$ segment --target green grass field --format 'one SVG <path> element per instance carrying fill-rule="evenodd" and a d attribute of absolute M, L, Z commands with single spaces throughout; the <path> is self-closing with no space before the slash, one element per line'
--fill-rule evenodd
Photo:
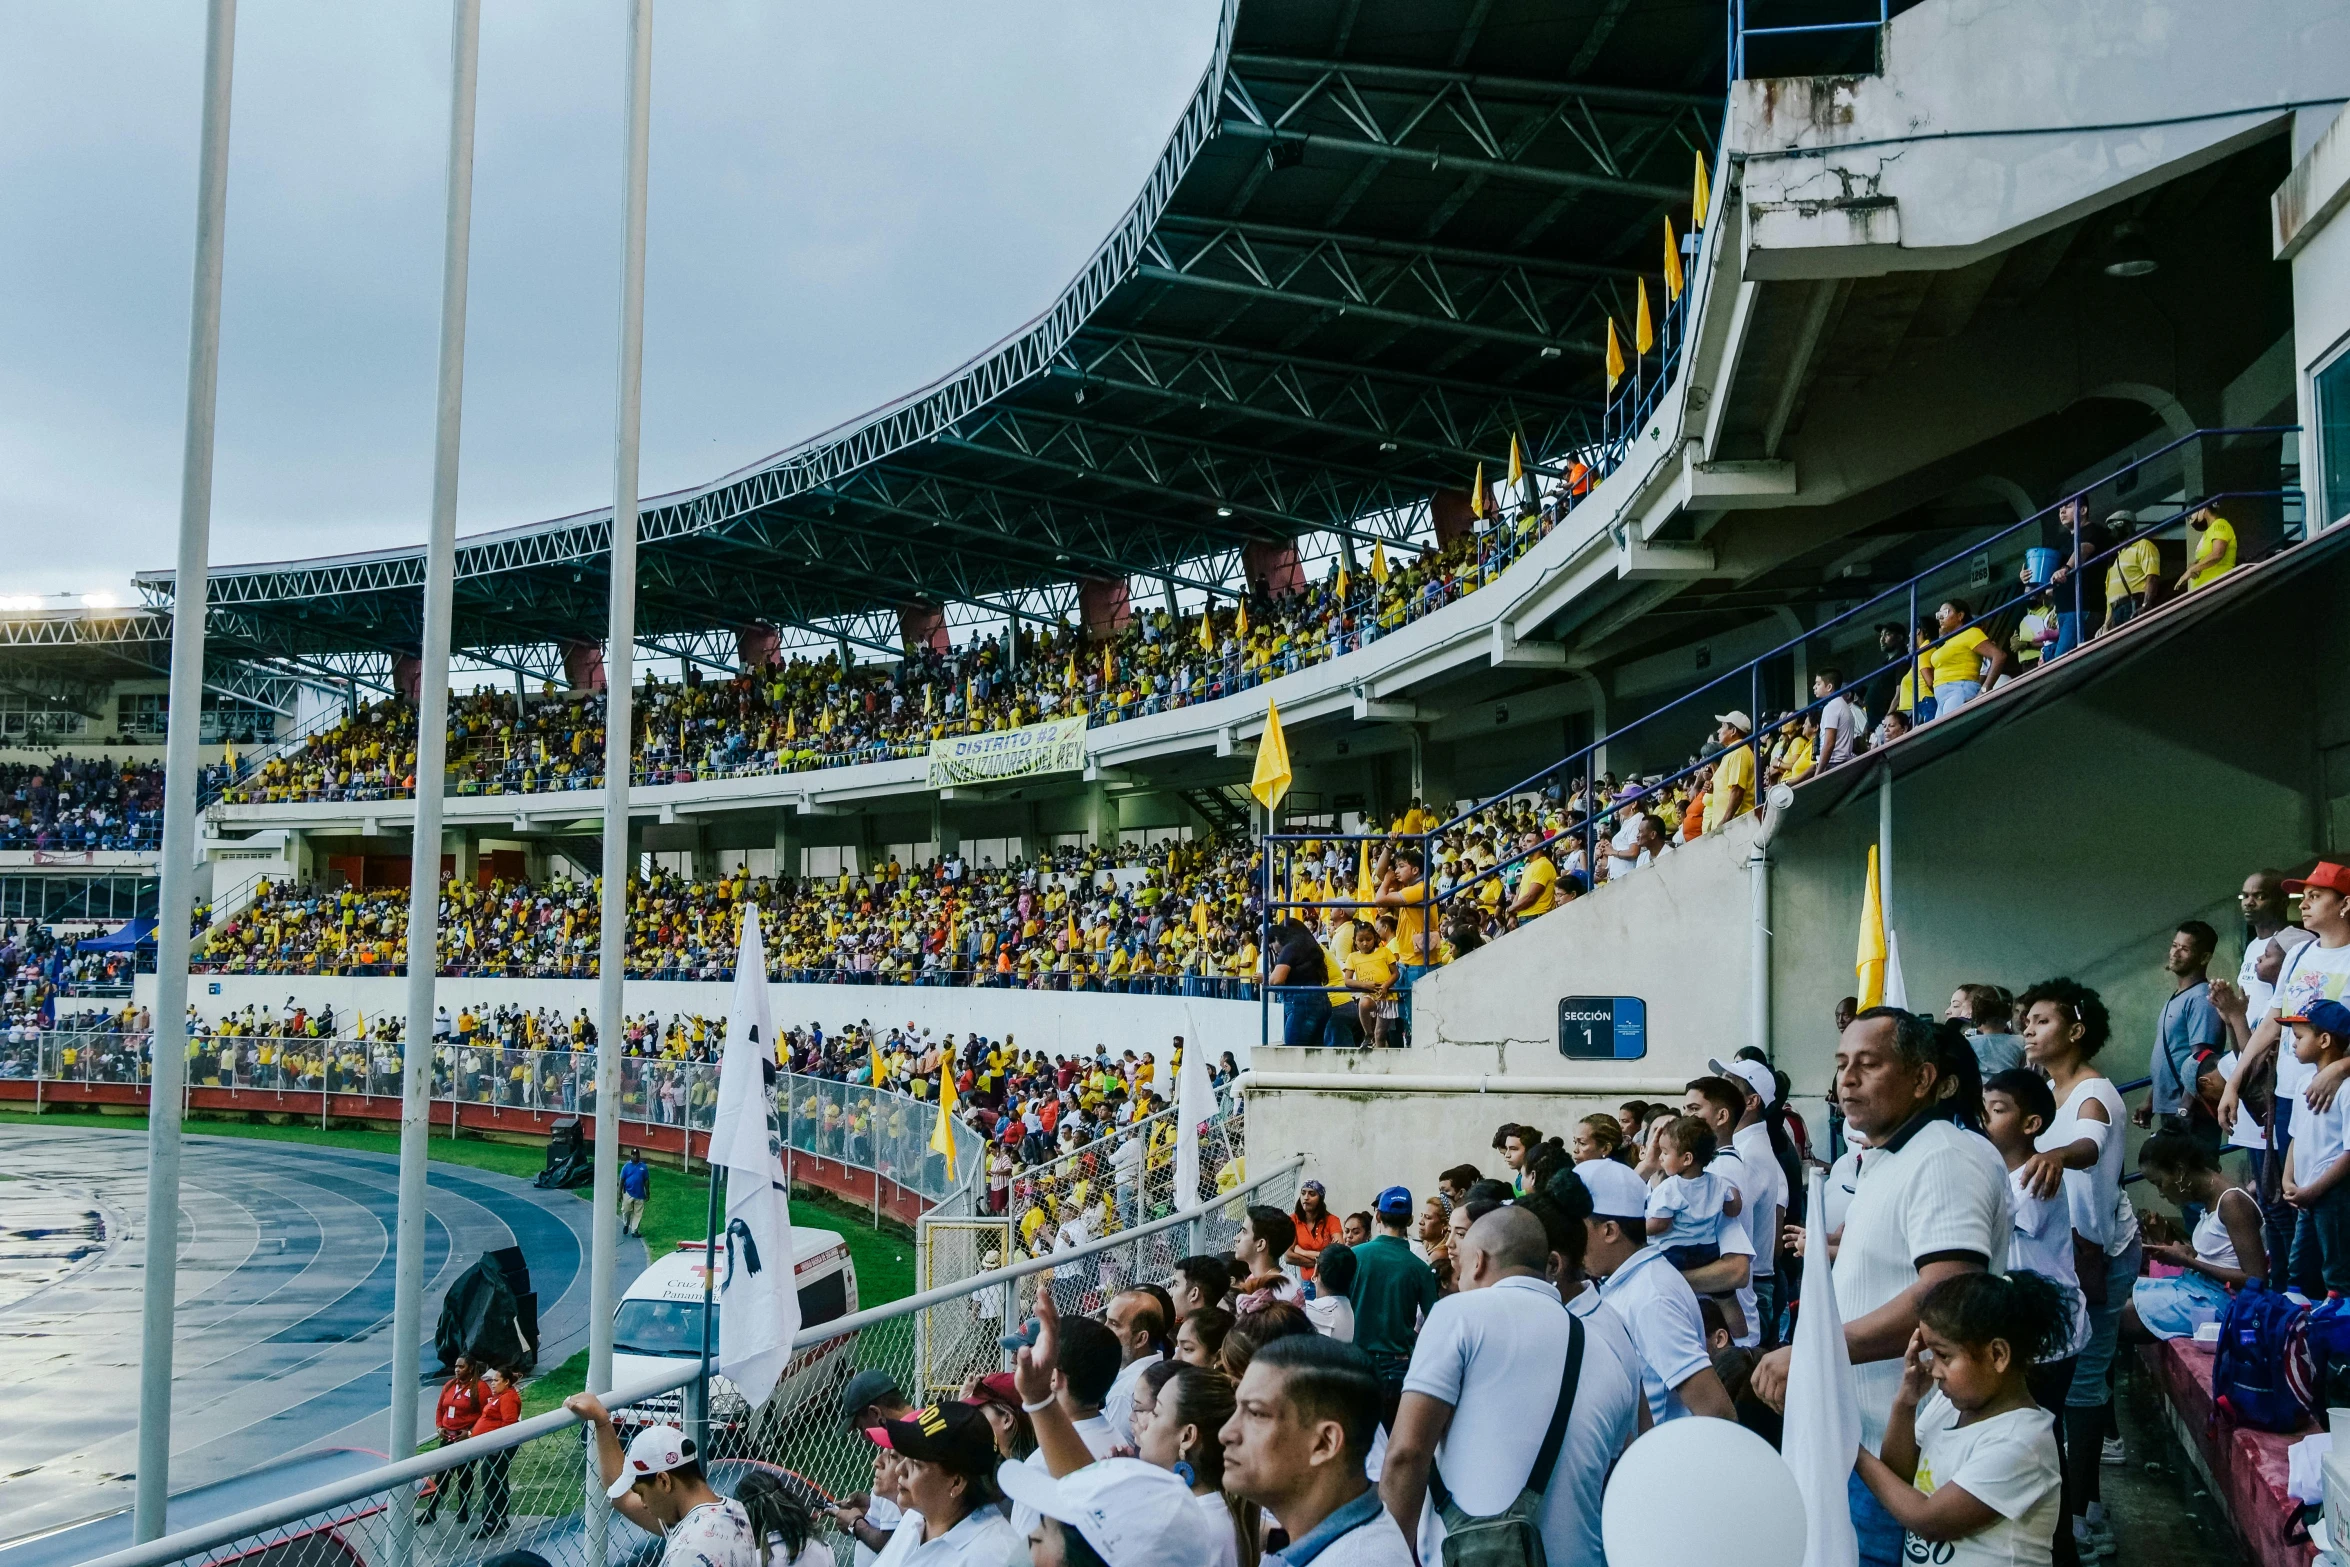
<path fill-rule="evenodd" d="M 795 1197 L 791 1205 L 794 1225 L 840 1231 L 856 1266 L 860 1307 L 869 1308 L 913 1294 L 916 1279 L 912 1238 L 888 1222 L 877 1231 L 867 1210 L 823 1196 Z M 657 1255 L 705 1235 L 709 1187 L 701 1166 L 688 1175 L 670 1163 L 655 1162 L 643 1230 L 649 1254 Z M 399 1139 L 395 1133 L 290 1123 L 281 1127 L 244 1121 L 192 1118 L 186 1124 L 188 1133 L 294 1143 L 397 1156 Z M 543 1149 L 526 1145 L 436 1135 L 429 1147 L 434 1161 L 468 1166 L 528 1180 L 545 1166 Z M 525 1415 L 544 1412 L 585 1387 L 587 1355 L 584 1349 L 559 1366 L 544 1369 L 523 1387 Z M 145 1117 L 54 1111 L 42 1114 L 0 1109 L 0 1125 L 84 1128 L 125 1134 L 146 1132 Z M 572 1194 L 585 1201 L 591 1193 L 582 1189 Z"/>

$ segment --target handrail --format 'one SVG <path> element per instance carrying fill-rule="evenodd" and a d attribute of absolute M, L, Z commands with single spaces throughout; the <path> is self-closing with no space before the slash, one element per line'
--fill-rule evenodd
<path fill-rule="evenodd" d="M 322 1514 L 383 1491 L 399 1493 L 421 1480 L 584 1422 L 560 1408 L 477 1437 L 332 1482 L 299 1495 L 100 1557 L 86 1567 L 163 1567 L 280 1526 Z M 976 1295 L 1188 1223 L 1303 1169 L 1305 1161 L 1299 1156 L 1194 1206 L 1050 1257 L 1031 1259 L 800 1330 L 791 1347 L 795 1357 L 819 1345 L 959 1299 Z M 607 1407 L 624 1407 L 683 1388 L 701 1378 L 705 1363 L 698 1361 L 604 1396 Z"/>
<path fill-rule="evenodd" d="M 1298 899 L 1274 879 L 1293 863 L 1279 846 L 1310 841 L 1326 843 L 1416 842 L 1431 893 L 1420 902 L 1434 924 L 1443 906 L 1501 876 L 1506 869 L 1580 831 L 1587 877 L 1596 868 L 1598 822 L 1622 806 L 1597 800 L 1595 758 L 1606 747 L 1717 690 L 1742 682 L 1749 688 L 1753 727 L 1743 745 L 1759 748 L 1764 733 L 1759 698 L 1764 667 L 1906 597 L 1902 653 L 1844 683 L 1837 694 L 1805 700 L 1787 715 L 1796 721 L 1891 670 L 1921 668 L 1935 650 L 1965 630 L 2053 589 L 2058 583 L 2033 583 L 1974 614 L 1959 631 L 1939 634 L 1918 645 L 1916 637 L 1920 586 L 2024 531 L 2057 520 L 2071 530 L 2072 546 L 2064 571 L 2071 581 L 2074 624 L 2083 620 L 2085 586 L 2092 572 L 2128 546 L 2178 523 L 2207 506 L 2234 499 L 2276 499 L 2289 504 L 2304 493 L 2297 485 L 2270 490 L 2224 490 L 2197 496 L 2091 554 L 2083 545 L 2087 501 L 2098 492 L 2195 442 L 2216 438 L 2279 437 L 2299 432 L 2299 425 L 2217 426 L 2186 433 L 2092 480 L 2064 497 L 1897 582 L 1846 610 L 1650 710 L 1416 835 L 1316 832 L 1265 832 L 1262 948 L 1270 957 L 1277 910 L 1361 906 L 1361 897 Z M 1558 787 L 1566 804 L 1563 782 L 1580 765 L 1580 806 L 1576 817 L 1532 847 L 1497 854 L 1495 862 L 1438 893 L 1433 890 L 1431 852 L 1437 840 L 1512 799 Z M 1713 765 L 1707 755 L 1660 776 L 1642 789 L 1643 799 Z M 1263 989 L 1267 1028 L 1274 986 Z M 1824 757 L 1812 777 L 1828 771 Z"/>

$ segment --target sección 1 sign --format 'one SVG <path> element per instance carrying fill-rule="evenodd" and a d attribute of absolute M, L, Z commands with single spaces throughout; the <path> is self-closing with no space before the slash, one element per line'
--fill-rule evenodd
<path fill-rule="evenodd" d="M 1562 997 L 1558 1017 L 1560 1055 L 1572 1059 L 1624 1060 L 1643 1058 L 1647 1051 L 1646 1004 L 1640 997 Z"/>

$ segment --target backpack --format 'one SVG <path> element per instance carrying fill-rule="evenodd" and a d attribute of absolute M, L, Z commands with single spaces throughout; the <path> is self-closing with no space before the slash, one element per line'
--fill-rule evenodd
<path fill-rule="evenodd" d="M 1430 1466 L 1430 1490 L 1445 1530 L 1441 1551 L 1442 1567 L 1547 1567 L 1547 1556 L 1539 1525 L 1542 1499 L 1560 1456 L 1576 1391 L 1585 1345 L 1584 1324 L 1569 1312 L 1570 1341 L 1552 1417 L 1523 1489 L 1502 1512 L 1480 1516 L 1468 1515 L 1453 1498 L 1436 1464 Z"/>
<path fill-rule="evenodd" d="M 2306 1307 L 2296 1306 L 2286 1295 L 2250 1281 L 2230 1302 L 2222 1319 L 2212 1373 L 2214 1420 L 2222 1409 L 2240 1425 L 2276 1432 L 2295 1431 L 2307 1421 L 2312 1405 Z"/>

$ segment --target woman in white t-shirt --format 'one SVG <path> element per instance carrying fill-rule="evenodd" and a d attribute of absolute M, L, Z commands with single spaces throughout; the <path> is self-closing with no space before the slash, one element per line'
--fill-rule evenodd
<path fill-rule="evenodd" d="M 813 1543 L 812 1509 L 806 1497 L 795 1493 L 781 1473 L 759 1467 L 744 1475 L 736 1487 L 736 1498 L 747 1516 L 762 1567 L 820 1567 L 831 1560 L 831 1552 Z"/>
<path fill-rule="evenodd" d="M 2029 1272 L 2008 1275 L 1962 1274 L 1939 1283 L 1922 1301 L 1879 1456 L 1861 1451 L 1856 1470 L 1881 1504 L 1906 1530 L 1905 1559 L 1957 1567 L 2043 1567 L 2052 1561 L 2056 1530 L 2063 1525 L 2060 1468 L 2051 1414 L 2035 1405 L 2026 1382 L 2030 1366 L 2061 1343 L 2069 1330 L 2069 1309 L 2050 1280 Z"/>
<path fill-rule="evenodd" d="M 2265 1272 L 2263 1217 L 2258 1199 L 2250 1187 L 2232 1184 L 2221 1174 L 2218 1155 L 2184 1132 L 2166 1130 L 2149 1139 L 2140 1149 L 2139 1162 L 2150 1183 L 2168 1202 L 2202 1211 L 2187 1244 L 2149 1245 L 2148 1254 L 2183 1270 L 2173 1277 L 2138 1279 L 2124 1317 L 2125 1334 L 2167 1339 L 2192 1335 L 2202 1323 L 2218 1321 L 2226 1313 L 2232 1293 Z"/>
<path fill-rule="evenodd" d="M 1218 1369 L 1181 1364 L 1158 1385 L 1151 1419 L 1136 1430 L 1137 1455 L 1145 1462 L 1171 1470 L 1189 1486 L 1219 1550 L 1207 1567 L 1259 1567 L 1262 1511 L 1253 1504 L 1227 1497 L 1222 1490 L 1224 1454 L 1219 1433 L 1234 1414 L 1234 1383 Z"/>
<path fill-rule="evenodd" d="M 2038 1197 L 2053 1197 L 2061 1187 L 2074 1233 L 2079 1280 L 2089 1308 L 2090 1336 L 2078 1355 L 2066 1410 L 2066 1457 L 2078 1539 L 2102 1549 L 2109 1536 L 2099 1486 L 2112 1395 L 2108 1379 L 2118 1341 L 2121 1316 L 2141 1266 L 2136 1213 L 2121 1190 L 2126 1135 L 2124 1103 L 2113 1082 L 2091 1063 L 2110 1037 L 2110 1017 L 2097 992 L 2064 977 L 2034 985 L 2018 999 L 2026 1011 L 2022 1028 L 2027 1062 L 2047 1074 L 2058 1107 L 2054 1121 L 2035 1143 L 2040 1151 L 2016 1173 L 2018 1187 Z M 2111 1447 L 2116 1463 L 2123 1460 L 2117 1437 Z"/>

